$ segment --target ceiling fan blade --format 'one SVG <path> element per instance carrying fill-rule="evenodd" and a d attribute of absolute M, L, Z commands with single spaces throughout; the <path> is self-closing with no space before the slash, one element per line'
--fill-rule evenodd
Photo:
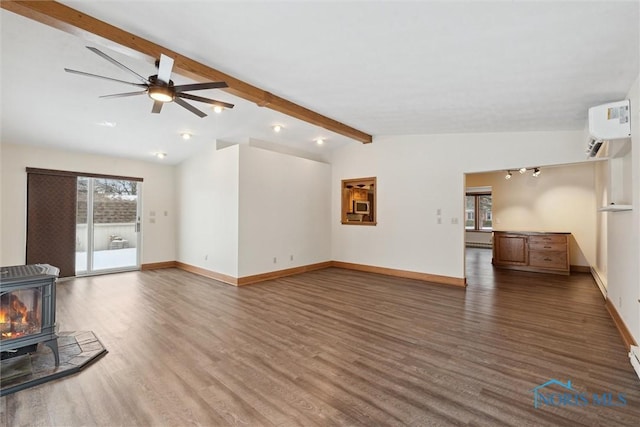
<path fill-rule="evenodd" d="M 202 118 L 207 116 L 208 115 L 194 107 L 180 98 L 176 97 L 175 99 L 174 97 L 174 102 L 195 114 Z"/>
<path fill-rule="evenodd" d="M 219 106 L 227 108 L 233 108 L 234 104 L 224 102 L 197 96 L 186 93 L 176 93 L 175 96 L 178 97 L 188 99 L 205 103 Z"/>
<path fill-rule="evenodd" d="M 213 89 L 229 87 L 225 82 L 209 82 L 207 83 L 203 83 L 189 84 L 174 86 L 174 90 L 178 93 L 181 92 L 197 90 Z"/>
<path fill-rule="evenodd" d="M 131 73 L 134 75 L 144 83 L 148 85 L 149 81 L 146 78 L 140 75 L 126 66 L 114 59 L 104 53 L 96 48 L 88 46 L 86 46 L 89 50 L 122 69 Z"/>
<path fill-rule="evenodd" d="M 173 67 L 174 61 L 171 57 L 161 54 L 159 63 L 158 68 L 157 80 L 158 80 L 168 85 L 170 81 L 172 69 Z"/>
<path fill-rule="evenodd" d="M 161 112 L 162 107 L 164 103 L 160 101 L 154 101 L 153 107 L 152 109 L 152 113 L 156 113 L 156 114 Z"/>
<path fill-rule="evenodd" d="M 107 95 L 100 96 L 99 98 L 112 98 L 127 97 L 131 96 L 142 95 L 147 93 L 146 89 L 145 91 L 132 92 L 115 94 Z"/>
<path fill-rule="evenodd" d="M 69 73 L 75 74 L 107 80 L 135 86 L 138 87 L 145 87 L 143 88 L 149 87 L 145 84 L 135 83 L 121 80 L 103 76 L 89 73 L 65 68 L 64 70 Z"/>

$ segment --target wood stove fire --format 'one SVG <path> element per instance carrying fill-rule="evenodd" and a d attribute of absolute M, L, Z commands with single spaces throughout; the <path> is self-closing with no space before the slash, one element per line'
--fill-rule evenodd
<path fill-rule="evenodd" d="M 56 290 L 55 286 L 59 272 L 58 268 L 45 264 L 36 264 L 6 267 L 0 267 L 0 353 L 3 360 L 17 355 L 34 352 L 39 343 L 46 345 L 52 350 L 55 360 L 55 365 L 59 366 L 59 357 L 57 337 L 55 330 Z"/>

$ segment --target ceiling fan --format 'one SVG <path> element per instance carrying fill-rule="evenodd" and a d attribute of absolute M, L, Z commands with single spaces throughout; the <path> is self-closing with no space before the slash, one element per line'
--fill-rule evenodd
<path fill-rule="evenodd" d="M 188 84 L 175 86 L 172 80 L 170 79 L 174 61 L 173 59 L 163 54 L 156 63 L 158 74 L 145 78 L 121 63 L 112 58 L 96 48 L 87 46 L 89 50 L 122 69 L 136 76 L 142 83 L 136 83 L 65 68 L 66 72 L 118 82 L 138 87 L 144 89 L 139 91 L 100 96 L 100 98 L 114 98 L 134 96 L 146 94 L 154 101 L 151 113 L 160 113 L 164 104 L 172 101 L 202 118 L 208 115 L 183 100 L 188 99 L 226 108 L 234 108 L 233 104 L 184 93 L 190 91 L 229 87 L 225 82 L 215 82 Z"/>

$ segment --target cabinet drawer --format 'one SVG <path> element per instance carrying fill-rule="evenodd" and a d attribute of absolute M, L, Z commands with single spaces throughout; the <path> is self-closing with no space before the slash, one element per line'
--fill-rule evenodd
<path fill-rule="evenodd" d="M 552 242 L 532 242 L 530 241 L 528 246 L 529 250 L 552 251 L 560 251 L 565 252 L 567 247 L 565 242 L 560 243 Z"/>
<path fill-rule="evenodd" d="M 529 243 L 566 243 L 568 238 L 564 235 L 559 234 L 557 235 L 550 234 L 548 235 L 529 235 Z"/>
<path fill-rule="evenodd" d="M 533 267 L 537 267 L 553 269 L 560 269 L 564 270 L 568 269 L 567 258 L 567 252 L 542 251 L 538 251 L 532 250 L 529 253 L 529 265 Z"/>

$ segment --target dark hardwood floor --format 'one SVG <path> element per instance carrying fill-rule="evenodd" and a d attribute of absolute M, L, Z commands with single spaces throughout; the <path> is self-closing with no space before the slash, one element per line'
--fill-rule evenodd
<path fill-rule="evenodd" d="M 492 269 L 489 250 L 473 249 L 467 253 L 468 289 L 464 289 L 332 268 L 241 288 L 237 288 L 175 269 L 127 273 L 75 279 L 58 284 L 58 321 L 62 330 L 92 330 L 110 352 L 79 374 L 0 398 L 0 424 L 10 426 L 153 426 L 223 425 L 331 426 L 454 425 L 497 426 L 586 425 L 593 426 L 640 425 L 640 381 L 630 365 L 623 343 L 604 307 L 603 299 L 589 274 L 573 274 L 569 277 Z M 543 406 L 534 409 L 533 389 L 553 378 L 566 383 L 589 399 L 589 405 Z M 609 407 L 591 403 L 592 394 L 624 393 L 626 406 Z"/>

